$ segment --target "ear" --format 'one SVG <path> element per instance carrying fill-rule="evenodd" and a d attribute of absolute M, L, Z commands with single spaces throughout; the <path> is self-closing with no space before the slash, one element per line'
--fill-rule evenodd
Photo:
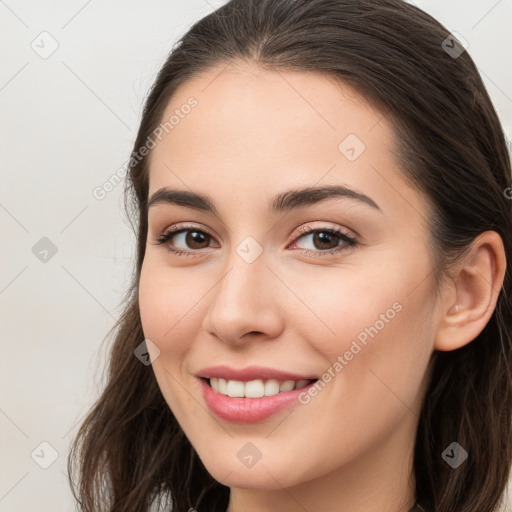
<path fill-rule="evenodd" d="M 457 349 L 471 342 L 481 333 L 493 314 L 503 282 L 506 268 L 506 258 L 502 239 L 496 231 L 487 231 L 482 233 L 475 239 L 469 252 L 455 270 L 453 281 L 442 305 L 441 314 L 433 348 L 440 351 L 449 351 Z"/>

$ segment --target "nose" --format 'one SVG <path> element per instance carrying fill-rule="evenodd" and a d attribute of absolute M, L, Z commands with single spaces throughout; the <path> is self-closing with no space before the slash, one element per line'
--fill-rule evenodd
<path fill-rule="evenodd" d="M 203 321 L 203 329 L 211 335 L 218 338 L 228 344 L 239 345 L 251 339 L 268 340 L 277 338 L 283 329 L 283 319 L 280 313 L 279 300 L 280 293 L 275 289 L 281 284 L 275 273 L 268 268 L 263 253 L 255 260 L 249 263 L 235 252 L 229 262 L 228 269 L 209 295 L 211 304 Z"/>

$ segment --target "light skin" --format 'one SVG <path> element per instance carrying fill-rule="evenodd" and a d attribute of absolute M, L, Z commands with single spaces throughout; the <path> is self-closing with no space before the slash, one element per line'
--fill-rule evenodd
<path fill-rule="evenodd" d="M 434 278 L 427 250 L 428 200 L 401 178 L 391 149 L 393 133 L 386 119 L 351 88 L 319 73 L 263 70 L 254 64 L 220 65 L 182 85 L 166 108 L 165 120 L 193 95 L 199 104 L 151 150 L 149 197 L 165 186 L 209 196 L 218 214 L 163 202 L 149 208 L 147 245 L 139 286 L 140 312 L 144 333 L 161 351 L 152 366 L 163 396 L 212 477 L 231 488 L 229 512 L 333 511 L 333 504 L 345 512 L 407 512 L 414 502 L 414 479 L 410 478 L 418 417 L 429 376 L 429 362 L 434 350 L 454 350 L 472 341 L 483 329 L 493 313 L 506 268 L 502 240 L 494 231 L 481 234 L 464 260 L 453 271 L 453 279 L 445 284 L 439 302 L 434 302 Z M 321 376 L 366 328 L 372 327 L 397 301 L 402 307 L 366 344 L 307 405 L 297 403 L 259 423 L 239 424 L 217 418 L 205 405 L 195 374 L 206 366 L 223 364 L 238 368 L 254 365 Z M 269 208 L 274 196 L 291 189 L 343 184 L 373 199 L 379 209 L 352 198 L 337 197 L 284 212 L 272 213 Z M 154 241 L 159 235 L 185 223 L 190 231 L 176 235 L 169 244 L 193 255 L 176 255 Z M 337 228 L 360 241 L 353 248 L 335 235 L 323 243 L 304 231 Z M 365 144 L 365 150 L 351 162 L 338 146 L 351 133 Z M 250 236 L 263 250 L 250 264 L 236 250 Z M 236 455 L 249 442 L 256 446 L 262 458 L 249 468 Z M 204 237 L 189 236 L 198 229 Z"/>

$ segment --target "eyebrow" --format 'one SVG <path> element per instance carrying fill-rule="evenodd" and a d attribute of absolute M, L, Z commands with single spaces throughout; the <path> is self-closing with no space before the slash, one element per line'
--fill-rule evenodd
<path fill-rule="evenodd" d="M 274 197 L 270 205 L 269 211 L 274 214 L 308 206 L 336 197 L 353 199 L 382 212 L 379 206 L 371 198 L 364 194 L 347 186 L 341 185 L 330 185 L 332 186 L 309 187 L 291 190 L 281 193 Z M 218 212 L 213 202 L 209 196 L 189 191 L 183 190 L 172 189 L 167 186 L 156 191 L 151 197 L 148 202 L 148 209 L 159 204 L 172 204 L 186 207 L 214 214 L 219 217 Z"/>

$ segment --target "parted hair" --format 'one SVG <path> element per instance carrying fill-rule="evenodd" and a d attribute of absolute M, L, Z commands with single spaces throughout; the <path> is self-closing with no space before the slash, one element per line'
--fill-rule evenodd
<path fill-rule="evenodd" d="M 444 26 L 422 10 L 401 0 L 231 0 L 194 24 L 174 45 L 147 96 L 132 156 L 160 124 L 165 108 L 179 87 L 193 77 L 223 63 L 252 62 L 268 70 L 315 71 L 328 74 L 355 89 L 392 124 L 395 141 L 393 152 L 401 177 L 425 194 L 429 203 L 429 251 L 437 284 L 448 277 L 451 266 L 464 257 L 478 233 L 495 230 L 503 240 L 507 262 L 512 262 L 512 201 L 504 192 L 511 184 L 511 165 L 504 131 L 473 60 Z M 125 206 L 135 232 L 137 251 L 131 283 L 124 297 L 124 311 L 108 335 L 113 338 L 104 388 L 85 418 L 73 440 L 68 460 L 70 486 L 82 512 L 147 512 L 153 506 L 181 512 L 190 510 L 225 512 L 230 490 L 209 475 L 161 394 L 151 366 L 144 366 L 133 353 L 144 338 L 138 303 L 138 285 L 147 239 L 148 157 L 132 159 L 126 179 Z M 511 464 L 512 382 L 511 360 L 512 290 L 510 264 L 494 312 L 482 332 L 462 349 L 433 353 L 431 380 L 421 408 L 414 453 L 414 472 L 417 502 L 431 504 L 434 512 L 495 512 L 503 499 Z M 442 452 L 455 440 L 469 453 L 466 461 L 454 470 L 442 459 Z"/>

